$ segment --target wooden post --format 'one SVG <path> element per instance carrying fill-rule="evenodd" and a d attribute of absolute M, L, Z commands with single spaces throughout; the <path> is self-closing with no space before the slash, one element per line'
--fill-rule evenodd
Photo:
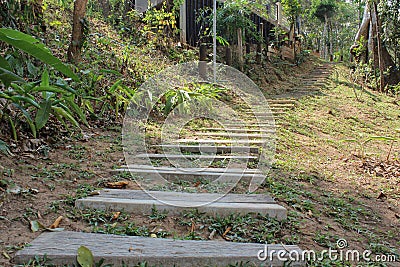
<path fill-rule="evenodd" d="M 238 41 L 237 45 L 237 49 L 238 61 L 240 69 L 242 70 L 243 64 L 243 41 L 242 30 L 243 29 L 239 28 L 237 30 L 237 41 Z"/>
<path fill-rule="evenodd" d="M 206 79 L 207 77 L 207 48 L 205 44 L 201 44 L 200 46 L 199 65 L 199 74 L 201 78 Z"/>
<path fill-rule="evenodd" d="M 225 55 L 226 65 L 231 66 L 232 64 L 232 51 L 231 47 L 227 46 L 226 45 L 225 51 Z"/>
<path fill-rule="evenodd" d="M 259 29 L 261 38 L 261 41 L 257 44 L 256 59 L 257 64 L 261 64 L 262 60 L 262 46 L 264 39 L 264 26 L 262 22 L 261 21 Z M 268 50 L 268 46 L 267 44 L 267 48 Z"/>
<path fill-rule="evenodd" d="M 276 3 L 277 9 L 277 19 L 278 25 L 281 25 L 282 23 L 282 17 L 283 15 L 282 4 L 279 2 Z"/>
<path fill-rule="evenodd" d="M 187 31 L 187 25 L 186 20 L 187 22 L 186 9 L 186 0 L 184 0 L 181 6 L 180 7 L 180 39 L 181 43 L 186 43 L 187 41 L 186 35 Z"/>

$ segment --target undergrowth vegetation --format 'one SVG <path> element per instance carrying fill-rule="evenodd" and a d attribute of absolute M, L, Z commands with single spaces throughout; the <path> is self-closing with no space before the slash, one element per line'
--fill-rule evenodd
<path fill-rule="evenodd" d="M 57 57 L 64 61 L 68 41 L 67 37 L 71 29 L 65 13 L 70 13 L 73 1 L 64 1 L 60 3 L 49 0 L 43 2 L 43 12 L 37 11 L 35 6 L 26 6 L 22 14 L 18 8 L 22 4 L 18 1 L 12 1 L 1 7 L 5 19 L 1 21 L 3 26 L 17 28 L 29 34 L 25 35 L 17 31 L 2 29 L 1 37 L 2 45 L 5 49 L 0 58 L 2 83 L 0 121 L 7 127 L 3 127 L 0 135 L 6 142 L 10 138 L 17 142 L 19 136 L 34 138 L 47 136 L 40 130 L 49 124 L 58 128 L 62 125 L 67 130 L 79 129 L 83 124 L 87 126 L 120 121 L 128 105 L 135 95 L 137 88 L 146 80 L 164 68 L 176 62 L 190 61 L 196 58 L 196 51 L 179 48 L 174 40 L 177 32 L 176 19 L 177 3 L 170 7 L 164 6 L 160 9 L 152 9 L 143 16 L 132 10 L 128 11 L 116 1 L 111 3 L 111 9 L 107 21 L 115 24 L 115 28 L 111 28 L 102 20 L 99 7 L 91 1 L 89 5 L 88 16 L 85 26 L 85 40 L 83 46 L 82 62 L 75 66 L 62 64 Z M 23 46 L 10 40 L 15 37 L 24 41 Z M 44 46 L 43 41 L 55 56 Z M 175 98 L 171 95 L 169 99 L 173 102 Z M 35 17 L 34 14 L 41 14 L 40 18 Z M 73 79 L 64 79 L 65 75 Z M 35 24 L 39 27 L 29 27 Z M 196 94 L 202 94 L 201 90 Z"/>

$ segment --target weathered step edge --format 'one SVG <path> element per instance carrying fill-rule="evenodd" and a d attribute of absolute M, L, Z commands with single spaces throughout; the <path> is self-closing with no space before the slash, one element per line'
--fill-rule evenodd
<path fill-rule="evenodd" d="M 196 194 L 192 193 L 189 197 L 183 197 L 182 193 L 176 192 L 175 199 L 159 197 L 158 199 L 141 197 L 131 197 L 121 198 L 113 196 L 94 196 L 76 200 L 75 204 L 76 208 L 84 209 L 87 208 L 117 211 L 123 210 L 127 212 L 131 212 L 137 214 L 151 214 L 154 207 L 158 210 L 167 212 L 173 215 L 178 215 L 183 212 L 191 209 L 195 209 L 202 213 L 215 216 L 228 216 L 235 213 L 244 215 L 250 213 L 266 215 L 279 220 L 283 220 L 287 218 L 287 210 L 283 207 L 271 201 L 271 197 L 267 197 L 264 203 L 258 201 L 256 202 L 251 200 L 247 201 L 241 200 L 237 202 L 232 201 L 226 202 L 214 201 L 218 199 L 209 198 L 206 200 L 199 200 L 194 198 Z"/>
<path fill-rule="evenodd" d="M 26 264 L 37 256 L 42 257 L 46 256 L 55 266 L 70 265 L 76 265 L 77 250 L 82 245 L 90 249 L 93 254 L 96 263 L 103 259 L 105 264 L 111 264 L 115 266 L 134 266 L 145 261 L 149 266 L 174 266 L 178 267 L 207 266 L 227 267 L 239 263 L 247 263 L 252 266 L 289 266 L 284 262 L 278 260 L 277 254 L 290 258 L 289 255 L 301 255 L 302 251 L 298 246 L 290 245 L 269 245 L 250 243 L 240 243 L 220 241 L 204 241 L 182 240 L 128 236 L 123 236 L 87 233 L 71 232 L 64 232 L 44 233 L 31 242 L 31 246 L 27 246 L 16 253 L 14 260 L 16 264 Z M 262 261 L 258 259 L 258 253 L 266 251 L 276 251 L 275 256 Z M 305 266 L 305 262 L 299 261 L 290 264 L 290 266 Z"/>

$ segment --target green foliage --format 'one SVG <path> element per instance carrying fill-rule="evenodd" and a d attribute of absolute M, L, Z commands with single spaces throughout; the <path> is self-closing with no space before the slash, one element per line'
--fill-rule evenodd
<path fill-rule="evenodd" d="M 158 210 L 157 209 L 155 205 L 154 204 L 151 211 L 151 215 L 149 215 L 149 219 L 154 220 L 162 221 L 163 220 L 167 217 L 168 212 L 167 211 L 161 212 Z"/>
<path fill-rule="evenodd" d="M 161 8 L 161 9 L 152 8 L 147 11 L 142 19 L 146 23 L 143 29 L 143 34 L 147 35 L 150 40 L 157 45 L 166 46 L 170 46 L 170 39 L 179 32 L 177 25 L 176 14 L 175 10 L 176 6 L 174 4 L 172 10 L 168 10 L 166 2 L 165 1 Z"/>
<path fill-rule="evenodd" d="M 295 22 L 296 18 L 300 13 L 302 9 L 301 5 L 299 1 L 300 0 L 283 0 L 281 1 L 284 12 L 289 18 L 290 22 L 293 23 Z"/>
<path fill-rule="evenodd" d="M 92 70 L 86 70 L 82 72 L 85 74 L 82 78 L 82 82 L 79 87 L 80 94 L 82 97 L 81 101 L 84 108 L 94 117 L 99 118 L 107 115 L 111 115 L 117 119 L 121 114 L 123 115 L 130 102 L 136 93 L 136 88 L 126 85 L 128 79 L 122 78 L 122 73 L 108 69 L 102 69 L 98 70 L 94 69 Z M 111 80 L 117 79 L 115 82 L 111 82 L 105 86 L 104 82 L 109 79 Z"/>
<path fill-rule="evenodd" d="M 55 76 L 56 82 L 51 81 L 49 73 L 46 69 L 42 73 L 40 81 L 28 82 L 18 74 L 24 75 L 23 69 L 10 52 L 5 58 L 1 57 L 0 62 L 0 81 L 5 85 L 5 90 L 0 90 L 0 100 L 2 100 L 0 107 L 0 119 L 4 119 L 9 122 L 13 138 L 17 140 L 18 125 L 25 122 L 29 127 L 34 137 L 36 137 L 39 130 L 45 126 L 52 114 L 67 128 L 65 121 L 69 121 L 73 126 L 80 127 L 75 117 L 77 117 L 87 125 L 87 122 L 83 111 L 75 102 L 76 92 L 62 78 Z M 47 48 L 36 39 L 30 36 L 15 30 L 7 29 L 0 29 L 0 40 L 5 42 L 20 50 L 33 56 L 71 78 L 75 80 L 80 80 L 71 70 L 58 59 L 51 54 Z M 28 72 L 37 74 L 38 70 L 29 60 L 23 58 L 27 63 Z"/>
<path fill-rule="evenodd" d="M 248 38 L 260 39 L 260 36 L 256 26 L 250 18 L 252 11 L 246 1 L 225 1 L 221 7 L 217 8 L 217 41 L 222 45 L 227 45 L 236 43 L 237 39 L 237 29 L 245 29 L 246 35 Z M 199 37 L 209 39 L 212 35 L 212 28 L 213 20 L 212 11 L 209 7 L 200 11 L 197 21 L 203 25 Z"/>
<path fill-rule="evenodd" d="M 383 35 L 383 40 L 386 45 L 386 47 L 391 53 L 394 57 L 398 67 L 400 64 L 400 13 L 399 14 L 400 6 L 400 0 L 394 1 L 379 1 L 378 7 L 378 11 L 382 25 Z"/>
<path fill-rule="evenodd" d="M 227 89 L 221 87 L 210 84 L 204 83 L 199 83 L 197 84 L 190 84 L 181 88 L 178 88 L 169 90 L 165 93 L 163 98 L 164 100 L 159 107 L 163 112 L 166 117 L 173 109 L 177 108 L 177 111 L 181 113 L 190 112 L 190 106 L 188 103 L 192 100 L 197 101 L 202 104 L 207 105 L 207 101 L 210 99 L 214 99 L 219 98 L 221 93 Z"/>
<path fill-rule="evenodd" d="M 323 22 L 330 18 L 335 14 L 337 7 L 336 1 L 332 0 L 314 0 L 312 1 L 311 12 L 312 16 L 316 17 Z"/>
<path fill-rule="evenodd" d="M 388 142 L 389 141 L 393 143 L 397 141 L 398 141 L 398 139 L 393 137 L 381 136 L 369 136 L 369 137 L 362 139 L 364 138 L 358 139 L 350 139 L 342 140 L 346 142 L 351 142 L 356 143 L 359 147 L 359 152 L 360 150 L 359 156 L 364 159 L 365 157 L 365 152 L 367 144 L 373 141 L 384 141 Z M 390 152 L 392 151 L 389 151 L 387 158 L 389 158 Z"/>
<path fill-rule="evenodd" d="M 0 41 L 6 42 L 14 47 L 23 51 L 33 56 L 43 62 L 49 65 L 62 73 L 67 76 L 77 81 L 80 79 L 73 73 L 71 69 L 64 64 L 57 58 L 51 55 L 48 49 L 38 40 L 33 37 L 18 31 L 10 29 L 2 28 L 0 31 Z"/>
<path fill-rule="evenodd" d="M 42 22 L 43 11 L 42 6 L 39 5 L 39 2 L 35 1 L 9 0 L 5 1 L 0 1 L 0 27 L 10 27 L 14 29 L 29 30 L 38 30 L 37 28 Z"/>
<path fill-rule="evenodd" d="M 6 155 L 11 155 L 11 153 L 7 144 L 7 143 L 0 139 L 0 152 Z"/>
<path fill-rule="evenodd" d="M 93 267 L 94 265 L 94 258 L 92 253 L 88 248 L 84 246 L 80 246 L 78 249 L 77 254 L 77 261 L 80 267 Z"/>
<path fill-rule="evenodd" d="M 353 51 L 356 57 L 361 57 L 366 51 L 367 47 L 365 45 L 367 41 L 368 40 L 365 40 L 364 36 L 361 36 L 360 40 L 357 43 L 357 45 L 358 46 L 354 47 Z"/>
<path fill-rule="evenodd" d="M 296 58 L 295 60 L 297 65 L 299 65 L 306 61 L 309 58 L 310 54 L 311 51 L 309 50 L 302 50 L 300 53 L 296 54 Z"/>

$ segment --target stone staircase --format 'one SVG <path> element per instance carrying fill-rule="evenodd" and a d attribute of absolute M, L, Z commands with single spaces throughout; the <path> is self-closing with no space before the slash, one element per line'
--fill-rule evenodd
<path fill-rule="evenodd" d="M 289 266 L 305 266 L 305 262 L 300 259 L 290 262 L 281 261 L 273 255 L 260 259 L 260 255 L 273 251 L 282 253 L 281 259 L 293 254 L 301 254 L 301 249 L 296 246 L 255 244 L 251 243 L 237 243 L 222 241 L 195 241 L 140 237 L 134 237 L 72 232 L 61 232 L 57 233 L 43 233 L 28 246 L 16 254 L 15 262 L 21 264 L 26 263 L 36 256 L 47 256 L 56 265 L 75 264 L 77 249 L 82 245 L 89 248 L 97 261 L 104 259 L 107 264 L 134 266 L 141 262 L 147 262 L 148 266 L 225 266 L 246 263 L 250 266 Z M 260 169 L 248 167 L 248 164 L 260 161 L 264 141 L 275 134 L 275 123 L 254 124 L 253 115 L 271 117 L 271 113 L 260 110 L 244 110 L 240 113 L 246 120 L 246 125 L 241 121 L 220 127 L 205 127 L 191 131 L 192 136 L 180 138 L 169 144 L 159 144 L 152 147 L 156 152 L 134 155 L 136 159 L 146 158 L 158 160 L 158 164 L 134 164 L 120 167 L 113 172 L 129 172 L 144 179 L 141 183 L 157 186 L 161 175 L 168 183 L 183 181 L 192 182 L 201 180 L 215 182 L 219 185 L 227 184 L 232 188 L 239 183 L 249 184 L 252 180 L 261 181 L 265 180 L 265 173 Z M 287 210 L 267 194 L 198 193 L 176 192 L 151 190 L 150 186 L 143 190 L 130 190 L 104 189 L 97 195 L 77 200 L 76 207 L 81 209 L 88 208 L 117 211 L 123 210 L 135 214 L 150 214 L 154 208 L 172 215 L 178 215 L 189 209 L 196 209 L 200 212 L 215 216 L 227 216 L 233 213 L 242 214 L 257 213 L 281 220 L 287 219 Z M 288 110 L 295 107 L 297 98 L 306 95 L 317 94 L 329 73 L 330 65 L 322 65 L 312 71 L 300 87 L 277 97 L 268 100 L 272 113 L 278 124 Z M 216 164 L 211 167 L 202 167 L 201 164 L 194 167 L 171 166 L 167 160 L 177 161 L 202 162 Z M 219 166 L 217 162 L 235 161 L 230 167 Z"/>

